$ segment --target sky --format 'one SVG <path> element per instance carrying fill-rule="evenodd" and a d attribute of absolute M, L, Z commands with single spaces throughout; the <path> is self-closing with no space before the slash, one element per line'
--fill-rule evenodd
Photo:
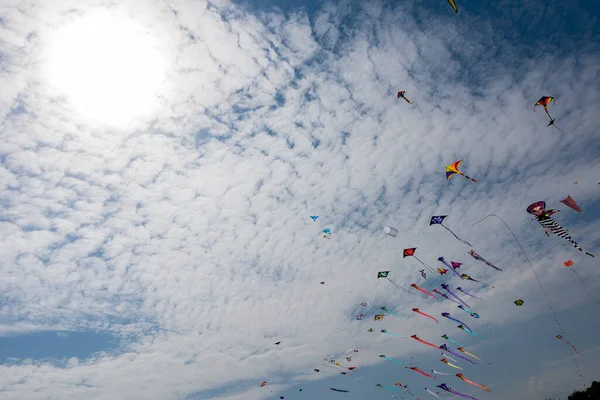
<path fill-rule="evenodd" d="M 445 0 L 351 1 L 143 1 L 58 0 L 51 2 L 5 0 L 0 7 L 0 390 L 2 399 L 284 399 L 401 399 L 404 393 L 377 388 L 400 382 L 419 398 L 455 397 L 435 387 L 442 383 L 463 394 L 484 400 L 562 398 L 599 378 L 600 264 L 555 234 L 548 237 L 525 208 L 533 202 L 545 200 L 555 219 L 587 253 L 600 254 L 600 132 L 600 7 L 594 1 L 515 1 L 457 0 L 458 15 Z M 446 334 L 484 361 L 476 365 L 452 356 L 462 372 L 440 363 L 441 352 L 416 341 L 384 334 L 382 328 L 403 338 L 412 336 L 459 351 L 440 336 Z M 449 300 L 403 291 L 376 274 L 386 270 L 398 286 L 416 284 L 429 292 L 446 282 L 481 318 L 472 318 Z M 401 251 L 415 246 L 418 259 L 433 268 L 443 267 L 438 258 L 462 263 L 459 271 L 491 286 L 463 280 L 453 274 L 420 276 L 421 264 Z M 426 371 L 457 373 L 491 388 L 490 394 L 451 375 L 424 376 L 378 356 L 382 354 Z M 444 167 L 458 160 L 476 183 L 458 175 L 446 181 Z M 557 123 L 549 127 L 544 109 L 532 107 L 541 96 L 555 96 L 548 110 Z M 471 245 L 461 242 L 440 225 L 428 225 L 432 215 L 448 215 L 443 224 Z M 470 335 L 442 315 L 444 311 L 467 324 L 478 336 Z M 328 356 L 356 369 L 347 375 L 325 361 Z M 580 214 L 559 202 L 570 194 L 584 211 Z M 471 248 L 503 271 L 497 271 L 469 256 Z M 400 230 L 396 238 L 383 233 L 384 225 Z M 395 313 L 374 321 L 382 306 Z M 435 317 L 438 322 L 412 312 L 413 307 Z M 412 105 L 395 97 L 403 89 Z M 457 292 L 458 286 L 480 299 Z M 576 347 L 578 356 L 559 334 Z"/>

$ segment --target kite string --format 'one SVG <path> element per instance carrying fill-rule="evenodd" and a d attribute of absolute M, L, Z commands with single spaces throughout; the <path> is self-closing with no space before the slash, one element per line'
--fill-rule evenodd
<path fill-rule="evenodd" d="M 572 266 L 572 269 L 573 271 L 580 281 L 586 292 L 591 299 L 600 304 L 600 301 L 595 298 L 591 295 L 583 281 L 580 276 L 577 272 L 574 266 Z"/>
<path fill-rule="evenodd" d="M 489 217 L 493 216 L 497 218 L 504 224 L 511 234 L 521 250 L 522 253 L 526 259 L 539 284 L 546 299 L 548 306 L 552 313 L 560 332 L 564 337 L 564 331 L 554 310 L 551 304 L 549 297 L 534 268 L 532 263 L 514 233 L 510 228 L 505 222 L 504 220 L 495 214 L 490 214 L 473 224 L 471 225 L 473 226 L 483 221 Z M 574 364 L 582 382 L 583 386 L 585 386 L 585 382 L 580 369 L 577 361 L 573 352 L 569 346 L 569 351 Z"/>

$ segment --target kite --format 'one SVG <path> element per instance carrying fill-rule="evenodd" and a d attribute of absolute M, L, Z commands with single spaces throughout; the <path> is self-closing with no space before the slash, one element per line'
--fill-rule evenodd
<path fill-rule="evenodd" d="M 446 269 L 441 268 L 437 268 L 437 269 L 440 274 L 440 275 L 444 275 L 446 274 L 448 270 Z"/>
<path fill-rule="evenodd" d="M 407 393 L 413 396 L 413 397 L 417 397 L 409 390 L 408 389 L 408 385 L 404 385 L 404 386 L 399 382 L 395 382 L 394 385 L 403 389 L 405 393 Z M 393 396 L 392 394 L 391 398 L 395 398 L 394 394 Z M 418 398 L 416 399 L 418 400 Z"/>
<path fill-rule="evenodd" d="M 439 399 L 441 399 L 438 395 L 431 391 L 429 389 L 425 387 L 425 390 L 432 395 Z"/>
<path fill-rule="evenodd" d="M 437 349 L 439 347 L 429 342 L 425 341 L 421 339 L 415 334 L 410 337 L 424 344 L 434 348 Z"/>
<path fill-rule="evenodd" d="M 461 288 L 462 287 L 457 287 L 457 291 L 458 290 L 465 294 L 469 296 L 477 299 L 482 299 L 478 297 L 469 293 Z"/>
<path fill-rule="evenodd" d="M 265 387 L 263 386 L 267 385 L 267 381 L 263 381 L 259 386 L 260 387 Z"/>
<path fill-rule="evenodd" d="M 458 329 L 459 328 L 472 335 L 475 336 L 482 338 L 484 338 L 483 337 L 475 333 L 469 329 L 462 325 L 458 325 Z"/>
<path fill-rule="evenodd" d="M 424 376 L 429 377 L 435 379 L 437 378 L 425 372 L 416 367 L 404 367 L 410 369 L 423 375 Z"/>
<path fill-rule="evenodd" d="M 459 159 L 459 161 L 453 163 L 445 167 L 446 175 L 446 179 L 448 180 L 456 174 L 461 175 L 475 183 L 479 181 L 470 177 L 466 175 L 459 171 L 459 168 L 463 161 Z"/>
<path fill-rule="evenodd" d="M 474 312 L 473 312 L 467 308 L 463 307 L 462 305 L 457 306 L 464 311 L 468 313 L 472 316 L 476 318 L 480 318 L 479 314 Z"/>
<path fill-rule="evenodd" d="M 445 312 L 440 314 L 446 318 L 459 323 L 466 327 L 470 330 L 470 328 L 463 322 L 459 320 L 452 317 L 449 313 Z"/>
<path fill-rule="evenodd" d="M 573 261 L 572 260 L 568 260 L 563 264 L 567 267 L 569 267 L 573 265 Z"/>
<path fill-rule="evenodd" d="M 383 320 L 384 318 L 384 314 L 378 314 L 374 316 L 374 321 L 376 321 Z"/>
<path fill-rule="evenodd" d="M 560 200 L 560 202 L 564 204 L 570 208 L 580 213 L 582 212 L 582 210 L 571 197 L 569 194 L 565 199 Z"/>
<path fill-rule="evenodd" d="M 344 358 L 349 362 L 353 361 L 352 360 L 352 357 L 351 356 L 348 356 Z"/>
<path fill-rule="evenodd" d="M 431 372 L 438 375 L 454 375 L 453 373 L 449 373 L 434 371 L 436 370 L 431 369 Z"/>
<path fill-rule="evenodd" d="M 487 386 L 475 383 L 476 382 L 471 381 L 465 377 L 460 373 L 459 373 L 455 375 L 457 376 L 457 377 L 470 384 L 481 388 L 488 392 L 491 392 L 491 388 L 490 390 Z"/>
<path fill-rule="evenodd" d="M 409 257 L 411 256 L 413 257 L 420 263 L 428 269 L 434 273 L 436 272 L 435 270 L 426 264 L 418 258 L 415 254 L 415 252 L 417 248 L 408 248 L 403 250 L 403 258 Z"/>
<path fill-rule="evenodd" d="M 463 356 L 452 351 L 448 348 L 446 344 L 442 344 L 443 345 L 439 346 L 439 349 L 444 350 L 455 356 L 473 364 L 479 364 Z"/>
<path fill-rule="evenodd" d="M 473 250 L 470 250 L 468 254 L 469 254 L 475 259 L 484 263 L 492 268 L 493 268 L 499 271 L 503 271 L 502 270 L 486 260 L 478 254 Z"/>
<path fill-rule="evenodd" d="M 517 306 L 522 306 L 524 303 L 525 302 L 521 299 L 517 299 L 519 300 L 515 300 L 514 303 Z"/>
<path fill-rule="evenodd" d="M 328 235 L 331 235 L 331 231 L 330 228 L 327 228 L 322 231 L 322 232 Z"/>
<path fill-rule="evenodd" d="M 389 390 L 394 391 L 400 391 L 400 390 L 394 387 L 391 387 L 379 384 L 376 384 L 375 386 L 380 388 Z"/>
<path fill-rule="evenodd" d="M 454 365 L 450 363 L 445 359 L 447 358 L 444 358 L 440 359 L 440 361 L 446 364 L 451 367 L 458 369 L 463 370 L 461 367 Z"/>
<path fill-rule="evenodd" d="M 462 347 L 459 347 L 456 349 L 476 359 L 480 361 L 482 361 L 479 357 L 475 356 L 475 355 L 468 352 Z"/>
<path fill-rule="evenodd" d="M 388 313 L 392 315 L 394 315 L 398 317 L 407 318 L 407 317 L 402 315 L 391 312 L 388 308 L 384 306 L 385 307 L 381 307 L 381 309 Z"/>
<path fill-rule="evenodd" d="M 323 285 L 325 284 L 325 281 L 321 281 L 320 284 Z"/>
<path fill-rule="evenodd" d="M 280 345 L 281 341 L 277 341 L 279 342 L 273 343 L 276 345 Z"/>
<path fill-rule="evenodd" d="M 468 398 L 474 400 L 479 400 L 471 396 L 469 396 L 453 390 L 444 383 L 436 386 L 438 387 L 449 392 L 462 397 Z"/>
<path fill-rule="evenodd" d="M 459 346 L 463 346 L 462 344 L 448 337 L 447 334 L 443 334 L 441 337 L 453 343 L 458 345 Z"/>
<path fill-rule="evenodd" d="M 579 353 L 573 344 L 566 339 L 560 335 L 556 335 L 556 336 L 559 340 L 563 340 L 571 346 L 576 353 L 583 357 L 585 357 L 580 353 Z"/>
<path fill-rule="evenodd" d="M 364 316 L 364 314 L 359 314 L 356 319 L 357 320 L 362 320 Z"/>
<path fill-rule="evenodd" d="M 427 277 L 424 269 L 423 269 L 419 271 L 421 275 L 424 279 L 427 279 Z"/>
<path fill-rule="evenodd" d="M 388 235 L 393 237 L 397 237 L 399 233 L 399 230 L 390 226 L 384 226 L 383 231 Z"/>
<path fill-rule="evenodd" d="M 433 289 L 433 292 L 438 294 L 442 296 L 448 300 L 453 302 L 457 304 L 461 304 L 460 303 L 450 298 L 445 294 L 438 291 L 436 290 L 438 289 Z"/>
<path fill-rule="evenodd" d="M 544 96 L 539 99 L 534 106 L 534 112 L 536 111 L 536 107 L 538 106 L 542 106 L 543 107 L 551 122 L 553 122 L 554 121 L 548 111 L 548 106 L 552 101 L 555 105 L 555 101 L 554 97 L 546 96 Z"/>
<path fill-rule="evenodd" d="M 459 362 L 448 355 L 443 352 L 441 352 L 441 355 L 446 358 L 452 361 L 457 362 Z"/>
<path fill-rule="evenodd" d="M 315 222 L 316 222 L 316 220 L 320 217 L 315 215 L 314 216 L 310 216 L 311 219 Z"/>
<path fill-rule="evenodd" d="M 543 200 L 532 204 L 527 207 L 527 212 L 534 215 L 539 224 L 545 229 L 547 236 L 549 231 L 560 237 L 565 239 L 571 242 L 576 249 L 592 257 L 596 257 L 594 255 L 583 251 L 567 232 L 567 231 L 552 219 L 551 215 L 559 211 L 557 210 L 545 210 L 546 203 Z"/>
<path fill-rule="evenodd" d="M 440 286 L 454 297 L 461 303 L 466 306 L 469 307 L 467 303 L 466 303 L 450 290 L 448 285 L 446 284 L 441 284 Z"/>
<path fill-rule="evenodd" d="M 412 311 L 427 317 L 432 319 L 433 320 L 437 323 L 439 323 L 437 319 L 430 315 L 422 312 L 417 308 L 413 308 Z"/>
<path fill-rule="evenodd" d="M 399 289 L 400 289 L 406 292 L 406 293 L 415 294 L 409 291 L 405 288 L 397 284 L 388 277 L 390 271 L 380 271 L 377 276 L 378 280 L 380 278 L 385 278 L 389 281 L 395 286 Z"/>
<path fill-rule="evenodd" d="M 387 357 L 387 356 L 383 354 L 378 356 L 381 358 L 383 358 L 390 361 L 397 363 L 401 365 L 408 365 L 405 363 L 390 357 Z"/>
<path fill-rule="evenodd" d="M 430 222 L 429 226 L 437 224 L 441 225 L 443 227 L 451 233 L 457 239 L 465 244 L 469 246 L 473 246 L 471 244 L 464 240 L 460 238 L 451 230 L 443 224 L 443 220 L 448 216 L 446 215 L 443 215 L 439 216 L 432 216 Z"/>
<path fill-rule="evenodd" d="M 459 277 L 462 276 L 455 270 L 457 269 L 463 264 L 456 262 L 452 262 L 452 265 L 447 262 L 444 258 L 445 257 L 439 257 L 438 260 L 439 261 L 441 262 L 451 270 Z"/>
<path fill-rule="evenodd" d="M 389 335 L 397 337 L 403 339 L 408 339 L 408 338 L 401 336 L 391 332 L 389 332 L 385 329 L 381 330 L 381 332 Z"/>
<path fill-rule="evenodd" d="M 410 285 L 410 286 L 421 292 L 426 294 L 432 297 L 437 300 L 439 299 L 436 296 L 429 292 L 421 288 L 414 283 Z"/>
<path fill-rule="evenodd" d="M 410 100 L 408 100 L 405 96 L 405 91 L 401 91 L 397 93 L 397 98 L 403 98 L 407 103 L 412 104 Z"/>
<path fill-rule="evenodd" d="M 374 329 L 372 328 L 370 328 L 366 331 L 370 332 L 374 332 Z"/>
<path fill-rule="evenodd" d="M 461 276 L 462 279 L 465 279 L 479 283 L 492 288 L 496 288 L 494 286 L 490 285 L 474 279 L 468 275 L 463 273 Z"/>
<path fill-rule="evenodd" d="M 338 392 L 342 392 L 347 393 L 350 391 L 342 389 L 330 388 L 330 390 Z"/>
<path fill-rule="evenodd" d="M 314 370 L 313 368 L 313 371 L 318 372 L 320 372 L 320 370 L 315 368 Z"/>
<path fill-rule="evenodd" d="M 456 5 L 455 0 L 448 0 L 448 2 L 455 12 L 456 13 L 458 13 L 458 9 Z"/>

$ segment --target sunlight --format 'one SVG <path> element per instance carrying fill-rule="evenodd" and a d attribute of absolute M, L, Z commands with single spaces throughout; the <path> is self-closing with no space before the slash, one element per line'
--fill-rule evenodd
<path fill-rule="evenodd" d="M 46 71 L 49 82 L 54 88 L 56 94 L 65 96 L 77 112 L 94 121 L 111 125 L 125 125 L 131 123 L 134 119 L 150 115 L 156 106 L 156 94 L 163 81 L 165 72 L 165 63 L 157 47 L 156 39 L 150 36 L 141 26 L 131 19 L 113 15 L 106 12 L 97 12 L 85 16 L 57 31 L 48 50 L 48 67 Z"/>

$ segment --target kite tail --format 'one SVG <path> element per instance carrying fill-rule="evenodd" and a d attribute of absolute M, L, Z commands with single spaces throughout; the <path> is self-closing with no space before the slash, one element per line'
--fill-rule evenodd
<path fill-rule="evenodd" d="M 466 395 L 459 392 L 455 391 L 451 389 L 450 392 L 456 395 L 467 398 L 475 400 L 479 400 L 478 399 L 471 396 Z"/>
<path fill-rule="evenodd" d="M 571 345 L 571 346 L 576 353 L 583 357 L 585 357 L 580 353 L 578 352 L 574 345 L 565 339 L 566 342 Z"/>
<path fill-rule="evenodd" d="M 482 299 L 476 296 L 471 294 L 459 287 L 459 288 L 456 289 L 458 290 L 465 294 L 469 296 L 477 299 Z"/>
<path fill-rule="evenodd" d="M 436 379 L 437 378 L 433 376 L 424 372 L 417 368 L 416 368 L 412 370 L 414 370 L 414 371 L 419 373 L 423 375 L 424 376 Z"/>
<path fill-rule="evenodd" d="M 433 320 L 437 323 L 439 323 L 439 321 L 437 319 L 430 315 L 419 311 L 415 311 L 419 314 L 427 317 Z"/>
<path fill-rule="evenodd" d="M 431 391 L 427 388 L 425 388 L 426 391 L 435 397 L 439 399 L 441 399 L 438 395 Z"/>
<path fill-rule="evenodd" d="M 470 180 L 475 183 L 479 182 L 475 179 L 468 176 L 461 172 L 458 172 L 458 174 L 459 174 Z"/>
<path fill-rule="evenodd" d="M 451 367 L 458 369 L 463 370 L 461 367 L 454 365 L 450 363 L 445 363 Z"/>
<path fill-rule="evenodd" d="M 431 372 L 438 375 L 454 375 L 453 373 L 449 373 L 439 372 L 432 369 Z"/>
<path fill-rule="evenodd" d="M 580 252 L 585 253 L 585 254 L 595 258 L 596 257 L 592 254 L 584 251 L 573 239 L 569 236 L 568 240 L 572 243 L 574 247 L 580 251 Z"/>
<path fill-rule="evenodd" d="M 486 386 L 472 381 L 466 378 L 460 374 L 461 375 L 459 378 L 468 383 L 474 386 L 480 387 L 488 392 L 491 392 L 491 389 L 490 389 Z M 459 375 L 458 373 L 457 375 Z"/>
<path fill-rule="evenodd" d="M 447 351 L 449 352 L 455 356 L 460 358 L 464 360 L 473 364 L 479 364 L 467 358 L 453 352 L 449 350 Z"/>
<path fill-rule="evenodd" d="M 495 214 L 490 214 L 481 219 L 472 225 L 475 225 L 481 222 L 491 216 L 498 218 L 505 226 L 510 232 L 521 251 L 527 261 L 539 284 L 545 297 L 550 310 L 554 317 L 556 323 L 562 336 L 564 337 L 564 331 L 553 308 L 551 304 L 550 299 L 535 270 L 531 262 L 519 241 L 514 233 L 506 223 L 503 219 Z M 571 353 L 573 362 L 578 373 L 580 377 L 582 383 L 585 387 L 585 383 L 577 361 L 573 353 Z"/>
<path fill-rule="evenodd" d="M 474 247 L 471 244 L 464 240 L 458 237 L 454 232 L 444 225 L 443 224 L 439 224 L 442 226 L 446 229 L 457 239 L 467 245 L 471 247 Z"/>
<path fill-rule="evenodd" d="M 600 304 L 600 301 L 593 297 L 588 290 L 583 281 L 577 272 L 574 266 L 572 266 L 572 269 L 580 281 L 586 292 L 591 299 Z"/>
<path fill-rule="evenodd" d="M 450 338 L 448 338 L 448 342 L 449 341 L 455 344 L 456 344 L 461 347 L 463 346 L 462 344 Z"/>
<path fill-rule="evenodd" d="M 471 307 L 461 299 L 459 298 L 461 297 L 459 297 L 451 291 L 447 289 L 446 289 L 448 292 L 465 306 L 467 307 Z"/>

